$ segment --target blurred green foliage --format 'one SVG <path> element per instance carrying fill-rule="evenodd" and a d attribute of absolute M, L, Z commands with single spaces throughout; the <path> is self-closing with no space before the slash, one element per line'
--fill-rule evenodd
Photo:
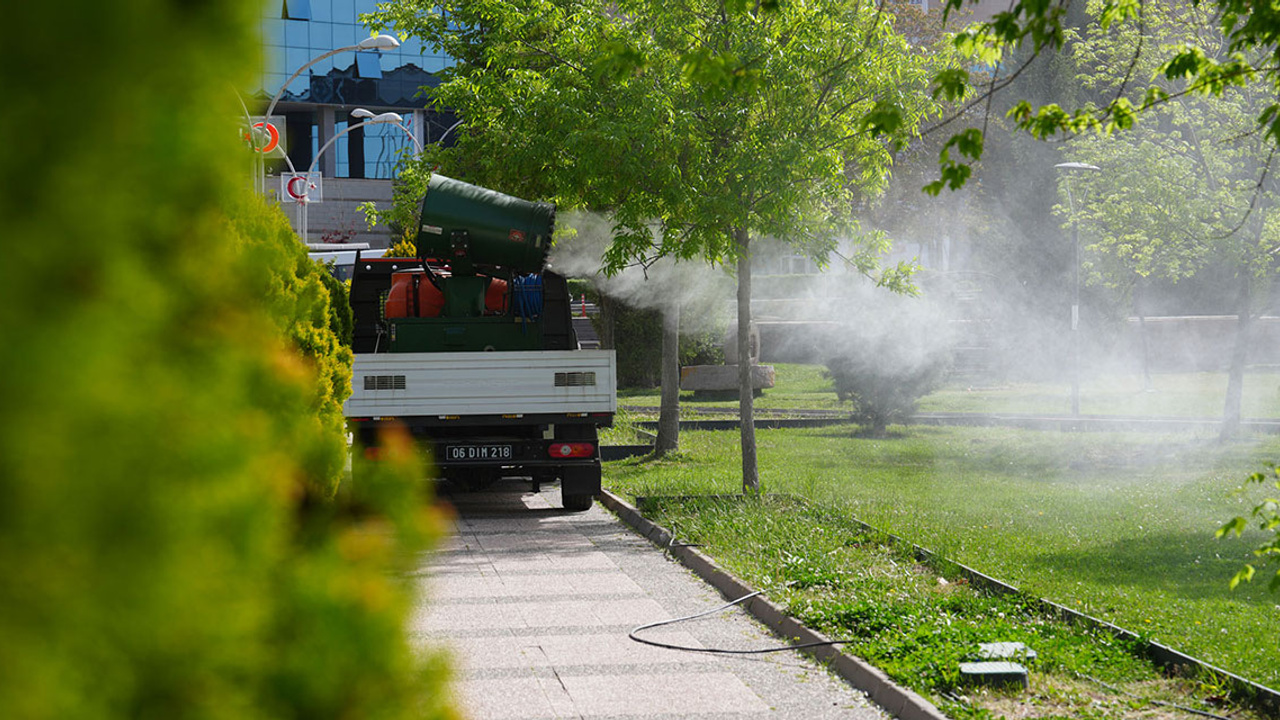
<path fill-rule="evenodd" d="M 329 293 L 277 211 L 245 196 L 250 185 L 249 151 L 238 140 L 240 108 L 232 87 L 246 86 L 260 54 L 256 3 L 141 0 L 131 3 L 18 4 L 6 10 L 14 35 L 0 50 L 0 78 L 6 97 L 0 226 L 10 241 L 0 274 L 0 576 L 0 707 L 8 718 L 89 718 L 444 717 L 437 667 L 415 658 L 404 635 L 411 590 L 402 572 L 430 537 L 435 523 L 410 478 L 422 468 L 406 444 L 363 489 L 330 499 L 344 471 L 340 406 L 350 374 L 345 352 L 329 327 Z M 47 55 L 56 32 L 58 62 L 31 62 Z M 69 99 L 88 112 L 68 112 Z"/>
<path fill-rule="evenodd" d="M 296 458 L 304 467 L 309 489 L 326 498 L 332 497 L 343 471 L 346 449 L 342 403 L 350 395 L 352 352 L 333 328 L 341 323 L 341 313 L 334 309 L 334 298 L 346 303 L 341 287 L 321 265 L 311 260 L 278 206 L 270 205 L 258 198 L 243 194 L 233 197 L 229 203 L 230 233 L 240 250 L 242 280 L 250 286 L 240 290 L 266 310 L 279 335 L 297 355 L 282 357 L 278 364 L 287 376 L 312 388 L 307 399 L 308 413 L 315 422 L 299 426 L 299 447 L 306 453 Z M 350 327 L 350 305 L 344 308 L 348 332 Z M 337 294 L 329 285 L 339 285 Z"/>
<path fill-rule="evenodd" d="M 342 344 L 347 347 L 351 347 L 353 337 L 354 321 L 353 314 L 349 303 L 350 281 L 339 280 L 333 273 L 332 263 L 324 264 L 324 271 L 319 275 L 329 295 L 329 326 Z"/>

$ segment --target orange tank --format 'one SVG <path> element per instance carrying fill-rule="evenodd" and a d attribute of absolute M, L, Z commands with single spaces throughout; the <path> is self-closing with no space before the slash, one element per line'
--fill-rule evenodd
<path fill-rule="evenodd" d="M 508 282 L 497 278 L 491 278 L 485 296 L 485 306 L 486 314 L 494 315 L 503 314 L 507 311 L 507 304 L 509 296 L 508 291 Z"/>
<path fill-rule="evenodd" d="M 431 282 L 421 269 L 392 273 L 392 282 L 385 309 L 387 318 L 410 317 L 438 317 L 444 306 L 444 296 Z"/>

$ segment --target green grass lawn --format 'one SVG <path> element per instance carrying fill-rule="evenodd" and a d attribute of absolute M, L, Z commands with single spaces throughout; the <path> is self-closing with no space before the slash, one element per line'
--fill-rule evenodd
<path fill-rule="evenodd" d="M 1087 415 L 1129 415 L 1133 416 L 1215 418 L 1222 415 L 1227 383 L 1226 373 L 1179 373 L 1152 375 L 1152 391 L 1144 390 L 1142 377 L 1115 375 L 1096 378 L 1081 383 L 1080 412 Z M 1070 412 L 1070 386 L 1066 382 L 1058 385 L 1018 383 L 989 387 L 951 383 L 921 400 L 919 410 L 926 412 L 989 412 L 1066 414 Z M 1243 415 L 1248 418 L 1280 418 L 1280 373 L 1259 371 L 1246 373 L 1243 397 Z"/>
<path fill-rule="evenodd" d="M 1224 521 L 1252 506 L 1230 493 L 1248 473 L 1280 455 L 1280 439 L 1258 438 L 1220 445 L 1213 438 L 1191 435 L 1061 433 L 992 428 L 913 428 L 896 438 L 881 440 L 856 438 L 850 426 L 805 430 L 758 430 L 762 489 L 806 497 L 834 518 L 854 517 L 1041 596 L 1110 621 L 1270 687 L 1279 687 L 1280 595 L 1266 593 L 1264 582 L 1228 591 L 1227 583 L 1260 535 L 1218 542 L 1212 533 Z M 684 432 L 679 456 L 662 462 L 626 461 L 606 465 L 606 486 L 626 496 L 696 495 L 740 492 L 738 437 L 735 432 Z M 822 522 L 814 521 L 777 535 L 763 534 L 750 540 L 709 535 L 707 551 L 761 586 L 776 586 L 786 576 L 787 554 L 803 558 L 804 548 L 821 547 Z M 697 525 L 696 511 L 681 522 Z"/>
<path fill-rule="evenodd" d="M 1091 415 L 1116 415 L 1220 418 L 1226 391 L 1226 373 L 1155 374 L 1152 378 L 1152 391 L 1146 391 L 1139 375 L 1109 375 L 1084 380 L 1081 386 L 1081 413 Z M 1070 387 L 1068 383 L 970 383 L 956 380 L 920 400 L 920 412 L 1024 413 L 1063 415 L 1070 413 Z M 782 411 L 800 409 L 827 410 L 849 410 L 849 404 L 839 402 L 822 366 L 808 365 L 776 364 L 776 386 L 755 400 L 755 407 L 763 411 Z M 1259 371 L 1246 374 L 1244 393 L 1244 416 L 1252 418 L 1280 418 L 1280 372 Z M 693 417 L 699 410 L 736 409 L 737 398 L 697 399 L 690 392 L 680 394 L 684 415 Z M 620 405 L 654 409 L 659 406 L 659 390 L 621 390 L 618 395 Z"/>

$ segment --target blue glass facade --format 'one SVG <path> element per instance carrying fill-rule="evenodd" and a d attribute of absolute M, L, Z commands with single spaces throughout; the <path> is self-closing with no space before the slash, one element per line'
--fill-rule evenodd
<path fill-rule="evenodd" d="M 434 54 L 415 39 L 407 39 L 396 49 L 380 52 L 343 52 L 314 64 L 286 88 L 274 114 L 287 116 L 289 155 L 298 171 L 308 167 L 323 144 L 347 127 L 351 110 L 360 107 L 376 112 L 395 111 L 405 117 L 406 125 L 423 143 L 439 137 L 453 122 L 452 114 L 423 111 L 427 102 L 419 90 L 439 83 L 434 75 L 452 62 L 447 56 Z M 269 0 L 264 5 L 262 32 L 265 48 L 262 85 L 257 93 L 264 102 L 273 96 L 292 73 L 315 58 L 337 48 L 351 46 L 372 35 L 359 21 L 359 14 L 374 12 L 378 0 Z M 390 178 L 401 151 L 413 151 L 413 142 L 405 131 L 393 125 L 371 125 L 343 136 L 320 158 L 319 168 L 332 177 Z"/>

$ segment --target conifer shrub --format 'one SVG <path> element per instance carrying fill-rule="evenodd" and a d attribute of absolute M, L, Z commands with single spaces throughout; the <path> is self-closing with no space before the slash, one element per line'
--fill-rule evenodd
<path fill-rule="evenodd" d="M 353 340 L 354 320 L 349 298 L 350 282 L 337 279 L 328 265 L 320 275 L 329 297 L 329 326 L 338 339 L 345 347 L 350 348 Z"/>
<path fill-rule="evenodd" d="M 0 223 L 7 237 L 41 240 L 7 244 L 0 281 L 0 576 L 0 709 L 11 718 L 190 718 L 445 717 L 438 666 L 415 659 L 404 633 L 412 596 L 403 572 L 432 535 L 433 522 L 414 479 L 422 470 L 407 441 L 360 490 L 337 495 L 344 450 L 340 405 L 350 377 L 347 357 L 329 326 L 329 293 L 277 211 L 245 196 L 250 184 L 248 157 L 234 122 L 242 113 L 231 87 L 247 86 L 259 56 L 257 3 L 144 0 L 133 3 L 18 3 L 6 11 L 16 31 L 1 51 L 6 104 L 0 128 L 11 139 L 0 159 L 7 182 L 0 196 Z M 59 62 L 30 62 L 48 53 L 50 28 L 57 28 Z M 91 112 L 66 112 L 68 98 Z"/>
<path fill-rule="evenodd" d="M 863 432 L 874 437 L 885 437 L 890 424 L 908 422 L 916 411 L 919 399 L 938 388 L 950 366 L 950 355 L 944 352 L 928 349 L 908 332 L 899 334 L 864 337 L 855 341 L 845 338 L 843 342 L 832 343 L 837 349 L 826 358 L 826 375 L 832 379 L 839 400 L 849 402 L 852 407 L 852 418 L 863 427 Z"/>

